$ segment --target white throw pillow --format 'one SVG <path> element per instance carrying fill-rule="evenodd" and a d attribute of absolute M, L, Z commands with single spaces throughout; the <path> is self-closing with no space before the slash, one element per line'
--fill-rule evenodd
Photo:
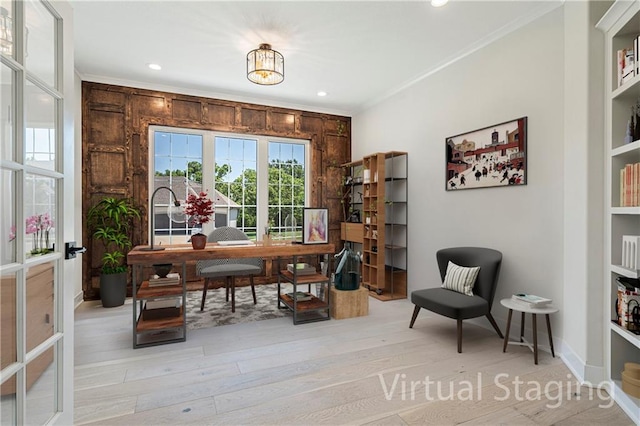
<path fill-rule="evenodd" d="M 470 296 L 474 296 L 472 290 L 481 267 L 464 267 L 457 265 L 450 261 L 449 260 L 444 281 L 442 288 L 448 289 L 454 291 Z"/>

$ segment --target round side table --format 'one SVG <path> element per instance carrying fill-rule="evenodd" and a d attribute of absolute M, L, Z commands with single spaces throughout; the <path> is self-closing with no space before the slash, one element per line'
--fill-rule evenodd
<path fill-rule="evenodd" d="M 549 314 L 558 312 L 558 308 L 548 305 L 544 307 L 537 308 L 529 307 L 522 303 L 517 302 L 509 298 L 504 298 L 500 302 L 503 306 L 509 309 L 507 325 L 504 341 L 503 352 L 506 352 L 507 345 L 510 344 L 530 347 L 534 354 L 534 361 L 537 366 L 538 362 L 537 321 L 537 314 L 545 314 L 550 349 L 552 356 L 555 357 L 552 336 Z M 512 316 L 514 310 L 521 313 L 521 319 L 520 342 L 513 342 L 509 341 L 509 335 Z M 525 316 L 526 312 L 532 314 L 533 334 L 533 346 L 524 339 Z"/>

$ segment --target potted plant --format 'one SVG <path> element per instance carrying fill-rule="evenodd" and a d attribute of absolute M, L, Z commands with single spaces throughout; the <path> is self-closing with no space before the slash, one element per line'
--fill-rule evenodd
<path fill-rule="evenodd" d="M 113 307 L 123 305 L 126 298 L 127 275 L 128 269 L 125 256 L 126 252 L 132 247 L 131 234 L 134 219 L 140 219 L 140 211 L 132 205 L 130 199 L 122 198 L 108 197 L 103 199 L 97 204 L 89 209 L 87 218 L 90 231 L 95 239 L 101 241 L 104 246 L 104 253 L 102 259 L 100 282 L 100 293 L 103 307 Z"/>
<path fill-rule="evenodd" d="M 185 209 L 185 213 L 189 218 L 189 222 L 195 227 L 202 229 L 202 225 L 211 221 L 211 218 L 214 213 L 213 201 L 209 198 L 206 191 L 202 191 L 198 194 L 192 193 L 187 197 Z M 191 236 L 191 242 L 194 249 L 204 249 L 207 241 L 207 235 L 200 233 L 196 233 Z"/>

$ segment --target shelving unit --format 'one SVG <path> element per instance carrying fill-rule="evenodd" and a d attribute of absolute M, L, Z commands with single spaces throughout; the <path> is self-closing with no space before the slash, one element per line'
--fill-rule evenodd
<path fill-rule="evenodd" d="M 362 284 L 375 294 L 380 295 L 384 292 L 385 286 L 385 219 L 386 215 L 385 202 L 385 154 L 377 153 L 363 158 L 363 261 Z"/>
<path fill-rule="evenodd" d="M 408 154 L 403 152 L 390 152 L 385 155 L 385 191 L 386 195 L 385 204 L 385 215 L 386 219 L 385 226 L 385 292 L 381 295 L 375 295 L 384 300 L 402 299 L 407 297 L 407 249 L 408 227 Z"/>
<path fill-rule="evenodd" d="M 330 320 L 331 297 L 330 294 L 330 279 L 328 276 L 318 272 L 310 274 L 299 274 L 295 268 L 293 273 L 281 267 L 280 262 L 278 258 L 278 308 L 285 308 L 291 310 L 293 314 L 293 321 L 294 325 L 312 322 Z M 289 296 L 286 291 L 282 289 L 282 283 L 288 283 L 292 285 L 292 294 L 302 291 L 313 295 L 310 300 L 300 301 Z M 299 256 L 293 256 L 293 265 L 298 263 Z M 306 285 L 306 289 L 302 290 L 297 287 Z M 329 253 L 328 263 L 333 253 Z M 327 264 L 328 270 L 331 270 L 331 265 Z"/>
<path fill-rule="evenodd" d="M 596 26 L 606 33 L 605 49 L 606 77 L 605 84 L 606 162 L 605 166 L 606 188 L 606 216 L 605 231 L 606 275 L 604 279 L 604 294 L 608 312 L 606 340 L 607 373 L 610 383 L 612 396 L 635 423 L 640 423 L 640 400 L 629 395 L 622 391 L 621 382 L 621 373 L 626 362 L 640 363 L 640 336 L 625 329 L 615 322 L 616 316 L 614 305 L 617 298 L 617 277 L 622 276 L 638 278 L 638 271 L 622 268 L 622 236 L 640 234 L 640 207 L 620 207 L 620 171 L 626 164 L 640 162 L 640 139 L 624 145 L 624 139 L 631 108 L 640 98 L 640 76 L 636 75 L 633 79 L 618 87 L 617 71 L 617 50 L 633 46 L 633 38 L 640 34 L 640 2 L 616 1 Z"/>
<path fill-rule="evenodd" d="M 405 152 L 392 151 L 372 154 L 354 162 L 343 164 L 348 175 L 352 177 L 360 174 L 358 168 L 362 167 L 362 180 L 346 182 L 344 190 L 344 201 L 349 204 L 350 211 L 359 210 L 362 223 L 342 223 L 341 238 L 345 243 L 352 244 L 353 249 L 362 253 L 362 285 L 368 289 L 371 296 L 383 301 L 407 298 L 407 246 L 408 224 L 407 206 L 408 192 L 408 158 Z"/>
<path fill-rule="evenodd" d="M 169 343 L 181 342 L 186 340 L 186 264 L 182 262 L 180 284 L 154 287 L 149 287 L 149 280 L 143 278 L 144 265 L 135 265 L 133 273 L 133 283 L 140 283 L 133 286 L 133 349 Z M 145 309 L 145 303 L 150 300 L 174 299 L 177 297 L 181 298 L 180 312 L 178 316 L 150 319 L 143 318 L 143 313 Z M 152 275 L 151 268 L 147 274 Z"/>

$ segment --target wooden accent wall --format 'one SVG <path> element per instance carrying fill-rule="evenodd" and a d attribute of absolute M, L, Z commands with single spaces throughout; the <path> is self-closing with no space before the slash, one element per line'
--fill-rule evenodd
<path fill-rule="evenodd" d="M 149 146 L 148 129 L 151 124 L 190 129 L 198 129 L 311 140 L 311 206 L 329 208 L 329 242 L 341 247 L 340 236 L 341 209 L 340 199 L 343 171 L 339 165 L 351 160 L 351 118 L 347 117 L 268 106 L 88 82 L 82 82 L 82 161 L 83 217 L 90 207 L 105 196 L 118 196 L 131 197 L 136 205 L 141 207 L 143 218 L 134 230 L 133 245 L 148 244 L 148 214 L 147 210 L 149 198 L 148 183 L 149 165 L 148 150 Z M 87 231 L 86 224 L 83 218 L 83 245 L 88 248 L 83 257 L 83 288 L 85 301 L 99 298 L 99 270 L 102 253 L 100 242 L 95 243 Z"/>

